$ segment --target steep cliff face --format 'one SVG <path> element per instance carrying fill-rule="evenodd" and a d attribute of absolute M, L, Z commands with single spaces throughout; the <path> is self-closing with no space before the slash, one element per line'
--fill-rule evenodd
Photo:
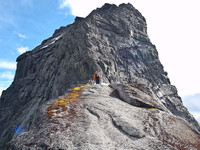
<path fill-rule="evenodd" d="M 0 114 L 1 112 L 0 124 L 1 146 L 5 146 L 6 143 L 11 140 L 15 142 L 22 137 L 16 137 L 14 130 L 15 127 L 21 125 L 27 133 L 35 134 L 33 129 L 38 121 L 39 125 L 42 118 L 48 122 L 48 115 L 45 113 L 46 109 L 44 105 L 51 102 L 60 96 L 68 93 L 70 88 L 74 87 L 80 84 L 84 84 L 91 83 L 93 72 L 98 71 L 102 77 L 103 82 L 108 83 L 121 84 L 110 86 L 120 93 L 124 93 L 122 89 L 124 89 L 122 84 L 132 83 L 138 83 L 147 87 L 143 92 L 151 95 L 145 96 L 140 92 L 136 92 L 140 97 L 135 96 L 133 100 L 125 98 L 124 101 L 137 107 L 150 107 L 172 114 L 181 118 L 187 121 L 187 129 L 191 128 L 191 132 L 195 132 L 195 136 L 199 136 L 200 127 L 197 122 L 189 113 L 182 103 L 181 99 L 178 95 L 175 87 L 171 85 L 166 73 L 163 69 L 163 67 L 159 60 L 156 48 L 151 42 L 147 34 L 147 27 L 145 19 L 138 10 L 137 10 L 130 4 L 121 4 L 119 7 L 115 5 L 106 4 L 101 8 L 99 8 L 90 13 L 86 18 L 77 17 L 74 23 L 56 30 L 52 37 L 44 41 L 32 51 L 22 54 L 17 60 L 17 69 L 14 81 L 10 87 L 2 93 L 0 101 Z M 37 116 L 39 112 L 43 112 L 41 117 Z M 116 123 L 113 124 L 116 126 L 121 126 Z M 154 101 L 151 101 L 153 97 Z"/>

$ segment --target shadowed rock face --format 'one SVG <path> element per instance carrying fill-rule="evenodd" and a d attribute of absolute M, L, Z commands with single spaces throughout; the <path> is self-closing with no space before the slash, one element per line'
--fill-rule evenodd
<path fill-rule="evenodd" d="M 80 147 L 80 143 L 88 143 L 88 140 L 94 140 L 99 146 L 103 142 L 103 146 L 98 148 L 112 148 L 116 147 L 108 142 L 95 140 L 99 136 L 104 135 L 93 131 L 84 133 L 90 127 L 90 119 L 85 118 L 86 114 L 95 116 L 98 123 L 98 118 L 105 115 L 105 120 L 109 120 L 105 127 L 112 126 L 122 133 L 138 143 L 131 144 L 141 145 L 140 140 L 134 140 L 131 137 L 142 139 L 147 136 L 157 137 L 158 142 L 152 143 L 152 147 L 161 145 L 165 143 L 163 148 L 170 147 L 174 147 L 173 142 L 165 141 L 164 132 L 167 132 L 166 137 L 174 138 L 173 134 L 161 129 L 161 127 L 167 129 L 169 118 L 182 125 L 183 121 L 183 128 L 190 130 L 192 136 L 194 131 L 199 132 L 200 128 L 196 120 L 189 113 L 183 105 L 175 87 L 171 85 L 169 79 L 160 62 L 156 48 L 151 42 L 147 34 L 147 27 L 145 19 L 131 4 L 122 4 L 118 7 L 115 5 L 106 4 L 102 7 L 95 10 L 85 18 L 77 17 L 74 23 L 56 30 L 52 37 L 43 41 L 40 45 L 31 51 L 23 54 L 17 58 L 17 69 L 14 81 L 10 87 L 2 93 L 0 101 L 0 127 L 0 145 L 4 148 L 6 143 L 12 139 L 10 146 L 14 149 L 19 141 L 27 138 L 30 142 L 22 142 L 21 147 L 26 146 L 31 147 L 35 146 L 42 147 L 59 147 L 67 149 L 68 144 L 67 140 L 76 140 L 75 136 L 80 136 L 80 141 L 74 141 L 71 146 Z M 152 109 L 144 111 L 147 119 L 140 122 L 142 130 L 132 124 L 134 121 L 127 122 L 124 118 L 128 119 L 128 117 L 113 117 L 110 113 L 93 110 L 90 105 L 87 101 L 80 105 L 76 104 L 76 110 L 72 110 L 71 114 L 80 111 L 82 115 L 74 117 L 76 121 L 74 124 L 80 126 L 80 130 L 72 128 L 66 130 L 66 134 L 62 135 L 62 131 L 66 129 L 61 127 L 62 125 L 68 128 L 67 122 L 71 123 L 67 117 L 63 121 L 50 119 L 46 116 L 47 106 L 54 102 L 58 97 L 67 93 L 69 89 L 80 84 L 91 83 L 92 76 L 95 71 L 99 72 L 104 83 L 111 83 L 113 91 L 109 93 L 112 102 L 112 96 L 117 95 L 114 99 L 119 101 L 122 105 L 121 99 L 128 104 L 124 108 L 128 107 L 139 110 L 143 107 Z M 14 128 L 19 125 L 23 126 L 25 133 L 21 136 L 16 136 L 14 132 Z M 40 143 L 39 140 L 43 138 L 43 128 L 46 135 L 46 142 Z M 151 129 L 144 129 L 145 126 L 153 126 L 154 124 L 158 127 Z M 34 141 L 28 138 L 31 134 L 38 138 Z M 55 122 L 59 122 L 59 129 L 55 128 L 55 133 L 54 130 Z M 171 140 L 179 139 L 180 143 L 184 143 L 178 136 Z M 112 137 L 107 137 L 108 141 L 113 139 L 118 133 Z M 164 122 L 163 118 L 166 113 L 168 117 Z M 50 139 L 55 141 L 48 142 L 48 136 L 52 136 Z M 153 119 L 153 125 L 147 121 Z M 187 139 L 190 133 L 185 133 Z M 193 137 L 199 136 L 195 132 Z M 91 92 L 87 92 L 88 96 L 90 97 Z M 124 85 L 128 83 L 134 83 L 130 85 Z M 152 115 L 149 111 L 155 112 Z M 128 120 L 135 120 L 133 117 Z M 134 112 L 140 117 L 138 112 Z M 61 139 L 65 138 L 64 143 Z M 132 148 L 130 147 L 120 147 L 123 148 Z M 95 102 L 99 100 L 94 98 Z M 108 105 L 103 103 L 103 101 L 101 105 Z M 109 109 L 118 109 L 113 107 Z M 195 144 L 189 144 L 194 147 Z M 99 89 L 93 92 L 98 92 Z M 123 107 L 118 105 L 117 107 Z M 82 120 L 82 122 L 77 121 Z"/>

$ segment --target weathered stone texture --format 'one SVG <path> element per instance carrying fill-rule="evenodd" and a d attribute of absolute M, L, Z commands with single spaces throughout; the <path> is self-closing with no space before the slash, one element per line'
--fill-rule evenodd
<path fill-rule="evenodd" d="M 34 123 L 38 122 L 41 126 L 38 130 L 38 134 L 44 132 L 41 130 L 50 130 L 53 125 L 46 118 L 44 124 L 50 127 L 46 129 L 40 122 L 42 117 L 45 117 L 45 113 L 40 117 L 37 113 L 45 111 L 44 104 L 50 102 L 67 93 L 69 89 L 78 85 L 83 84 L 92 83 L 93 73 L 97 70 L 100 74 L 104 83 L 112 83 L 111 87 L 118 93 L 118 100 L 121 99 L 135 107 L 125 106 L 133 109 L 137 108 L 135 113 L 142 112 L 140 107 L 156 108 L 159 110 L 153 111 L 156 119 L 152 119 L 151 113 L 145 109 L 145 116 L 154 124 L 147 123 L 147 127 L 156 124 L 159 128 L 147 128 L 148 135 L 154 135 L 163 132 L 160 126 L 167 127 L 168 123 L 161 120 L 165 114 L 170 118 L 178 116 L 185 120 L 188 128 L 188 122 L 195 132 L 200 132 L 200 127 L 194 118 L 183 105 L 181 99 L 177 93 L 176 87 L 171 85 L 169 79 L 160 62 L 156 48 L 151 42 L 148 36 L 146 21 L 142 14 L 130 4 L 122 4 L 118 6 L 114 5 L 106 4 L 104 6 L 93 11 L 85 18 L 77 17 L 74 23 L 56 30 L 53 36 L 43 41 L 41 44 L 31 51 L 23 54 L 17 58 L 17 68 L 14 81 L 10 87 L 5 91 L 3 91 L 0 101 L 0 146 L 5 148 L 5 144 L 12 139 L 12 141 L 19 141 L 13 130 L 15 126 L 23 125 L 25 132 L 23 136 L 28 136 L 32 134 L 36 136 L 36 141 L 29 143 L 29 147 L 36 145 L 39 147 L 49 147 L 48 142 L 38 143 L 37 140 L 41 140 L 32 128 L 36 127 Z M 96 143 L 96 149 L 112 149 L 120 147 L 120 143 L 127 141 L 118 139 L 119 143 L 115 145 L 110 144 L 114 137 L 125 135 L 132 138 L 126 139 L 139 147 L 142 147 L 143 138 L 145 129 L 141 129 L 137 126 L 132 125 L 133 121 L 127 122 L 126 119 L 130 116 L 111 116 L 108 109 L 104 112 L 88 107 L 88 109 L 78 109 L 83 112 L 83 122 L 78 122 L 82 135 L 77 128 L 76 134 L 70 137 L 78 136 L 81 143 L 86 142 L 85 149 L 89 149 L 87 142 L 91 140 Z M 112 133 L 107 142 L 98 136 L 104 136 L 93 129 L 88 133 L 83 133 L 90 125 L 90 117 L 95 118 L 97 123 L 99 120 L 98 116 L 105 119 L 100 120 L 100 124 L 101 128 L 107 128 L 107 131 Z M 56 134 L 48 135 L 55 139 L 54 143 L 50 143 L 51 147 L 57 147 L 55 145 L 63 147 L 68 145 L 64 142 L 60 145 L 59 137 L 66 140 L 70 140 L 69 136 L 62 135 L 61 129 Z M 151 146 L 155 148 L 161 145 L 165 148 L 174 147 L 162 143 L 158 138 Z M 74 140 L 71 146 L 79 147 L 80 143 Z M 132 117 L 127 120 L 138 120 Z M 129 148 L 131 147 L 123 145 L 122 148 Z M 114 130 L 109 129 L 109 126 L 113 126 Z M 115 106 L 116 97 L 112 103 Z M 112 108 L 110 104 L 110 109 L 119 109 L 116 107 Z M 133 82 L 132 86 L 125 85 Z M 141 121 L 141 128 L 145 128 Z M 134 142 L 134 138 L 141 139 Z M 86 112 L 88 119 L 84 118 Z M 94 100 L 98 103 L 99 99 Z M 15 147 L 15 144 L 9 145 Z M 117 105 L 121 108 L 123 106 Z M 178 120 L 179 123 L 183 121 Z"/>

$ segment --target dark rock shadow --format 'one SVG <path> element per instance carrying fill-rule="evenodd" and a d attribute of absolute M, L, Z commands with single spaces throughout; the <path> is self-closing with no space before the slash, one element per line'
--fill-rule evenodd
<path fill-rule="evenodd" d="M 119 93 L 116 89 L 114 90 L 112 90 L 114 91 L 110 93 L 109 96 L 114 97 L 112 98 L 116 98 L 122 100 L 124 99 L 120 98 Z"/>

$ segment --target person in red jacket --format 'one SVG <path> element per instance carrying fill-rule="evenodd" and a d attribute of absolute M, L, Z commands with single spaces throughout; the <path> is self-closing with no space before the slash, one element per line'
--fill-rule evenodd
<path fill-rule="evenodd" d="M 96 81 L 96 84 L 99 84 L 101 80 L 101 77 L 100 77 L 98 72 L 95 72 L 94 77 L 94 81 Z"/>

